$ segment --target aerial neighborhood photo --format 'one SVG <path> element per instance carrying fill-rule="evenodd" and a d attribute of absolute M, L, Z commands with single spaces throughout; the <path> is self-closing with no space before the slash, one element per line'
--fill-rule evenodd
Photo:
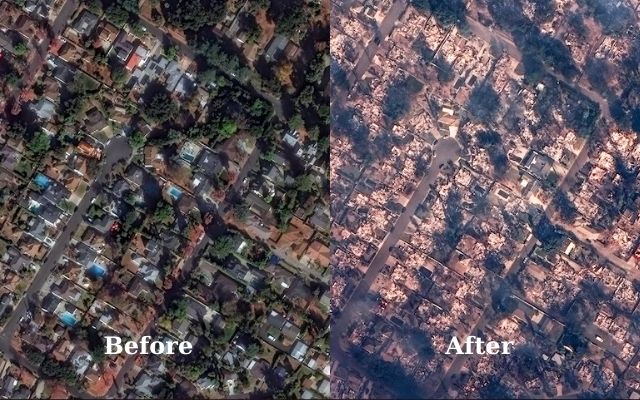
<path fill-rule="evenodd" d="M 632 0 L 333 0 L 331 11 L 331 132 L 330 139 L 331 285 L 331 398 L 485 398 L 571 398 L 640 399 L 640 127 L 640 1 Z"/>
<path fill-rule="evenodd" d="M 640 399 L 640 0 L 0 0 L 0 399 Z"/>
<path fill-rule="evenodd" d="M 329 190 L 330 2 L 322 0 L 0 0 L 0 399 L 157 398 L 327 398 L 330 394 L 330 195 Z"/>

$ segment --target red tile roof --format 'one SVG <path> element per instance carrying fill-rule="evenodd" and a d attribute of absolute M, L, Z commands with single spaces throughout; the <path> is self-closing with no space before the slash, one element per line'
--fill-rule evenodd
<path fill-rule="evenodd" d="M 138 65 L 141 60 L 141 58 L 138 54 L 134 53 L 130 58 L 125 68 L 130 71 L 134 71 L 132 70 Z"/>

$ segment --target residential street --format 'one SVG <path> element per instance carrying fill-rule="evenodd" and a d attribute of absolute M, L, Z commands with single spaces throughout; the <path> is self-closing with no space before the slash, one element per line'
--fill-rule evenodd
<path fill-rule="evenodd" d="M 49 277 L 57 262 L 63 253 L 70 239 L 80 224 L 82 219 L 98 192 L 99 186 L 104 183 L 106 175 L 112 170 L 114 165 L 120 160 L 129 158 L 132 153 L 126 137 L 115 137 L 104 150 L 105 158 L 94 183 L 89 189 L 82 199 L 73 215 L 69 219 L 44 261 L 22 299 L 15 308 L 0 334 L 0 350 L 6 353 L 11 352 L 11 338 L 16 330 L 20 320 L 31 306 L 38 304 L 38 294 L 44 284 Z"/>
<path fill-rule="evenodd" d="M 79 0 L 66 0 L 55 19 L 51 25 L 54 36 L 58 37 L 57 36 L 62 33 L 68 21 L 71 17 L 77 8 L 79 4 Z"/>
<path fill-rule="evenodd" d="M 134 366 L 137 355 L 128 356 L 124 364 L 120 370 L 115 380 L 115 384 L 112 385 L 108 393 L 110 397 L 123 397 L 125 388 L 125 377 L 130 372 L 132 367 Z M 185 261 L 182 273 L 183 278 L 187 278 L 191 272 L 197 265 L 196 261 L 197 261 L 209 242 L 209 238 L 205 235 L 198 243 L 194 249 L 192 255 Z M 141 336 L 148 335 L 150 332 L 150 328 L 148 325 L 147 327 Z"/>
<path fill-rule="evenodd" d="M 507 53 L 518 61 L 522 60 L 522 55 L 520 50 L 506 34 L 498 30 L 486 27 L 479 22 L 469 17 L 466 18 L 470 29 L 473 34 L 490 44 L 494 41 L 500 44 Z M 557 79 L 576 89 L 589 99 L 599 104 L 602 115 L 607 119 L 611 119 L 608 103 L 607 99 L 603 97 L 598 93 L 583 85 L 569 81 L 556 72 L 547 68 L 547 72 L 552 75 Z"/>
<path fill-rule="evenodd" d="M 357 314 L 357 309 L 361 301 L 366 298 L 370 287 L 384 266 L 390 253 L 390 248 L 395 245 L 408 226 L 419 205 L 423 201 L 430 190 L 430 186 L 434 183 L 440 171 L 440 165 L 457 160 L 460 148 L 457 142 L 451 138 L 443 138 L 436 145 L 434 149 L 434 155 L 427 174 L 423 178 L 411 198 L 405 209 L 395 222 L 393 230 L 385 237 L 380 248 L 371 262 L 365 275 L 347 301 L 339 317 L 332 321 L 332 339 L 338 343 L 350 324 L 359 318 Z M 337 349 L 338 345 L 331 348 Z"/>
<path fill-rule="evenodd" d="M 360 56 L 349 79 L 350 86 L 352 86 L 361 79 L 364 74 L 369 68 L 373 59 L 377 53 L 380 46 L 392 31 L 396 23 L 407 8 L 408 4 L 407 0 L 399 0 L 394 2 L 390 9 L 385 16 L 372 40 L 367 45 L 364 52 Z"/>

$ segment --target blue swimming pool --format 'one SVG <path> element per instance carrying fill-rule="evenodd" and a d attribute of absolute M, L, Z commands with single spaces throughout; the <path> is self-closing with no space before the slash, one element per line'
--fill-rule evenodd
<path fill-rule="evenodd" d="M 106 267 L 96 263 L 91 263 L 87 271 L 87 275 L 91 278 L 94 279 L 98 279 L 103 278 L 106 274 L 107 272 Z"/>
<path fill-rule="evenodd" d="M 77 322 L 77 321 L 74 315 L 69 312 L 65 311 L 59 317 L 60 321 L 65 325 L 69 327 L 70 327 L 74 326 Z"/>
<path fill-rule="evenodd" d="M 35 184 L 42 188 L 42 189 L 46 189 L 50 184 L 51 183 L 51 179 L 41 173 L 39 173 L 35 176 L 34 180 Z"/>
<path fill-rule="evenodd" d="M 168 191 L 168 192 L 172 199 L 177 201 L 182 195 L 182 191 L 177 188 L 178 187 L 172 186 L 171 186 Z"/>

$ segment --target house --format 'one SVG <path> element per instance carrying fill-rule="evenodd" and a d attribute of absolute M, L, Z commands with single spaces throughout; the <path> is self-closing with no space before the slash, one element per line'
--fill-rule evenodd
<path fill-rule="evenodd" d="M 328 246 L 324 244 L 317 240 L 314 240 L 309 246 L 300 261 L 305 264 L 314 264 L 323 267 L 328 267 L 330 260 L 330 251 Z"/>
<path fill-rule="evenodd" d="M 15 39 L 8 32 L 4 32 L 0 30 L 0 47 L 4 48 L 6 50 L 11 53 L 15 53 L 14 46 L 16 43 Z"/>
<path fill-rule="evenodd" d="M 47 225 L 55 227 L 61 220 L 63 213 L 59 208 L 48 202 L 44 202 L 41 206 L 34 210 L 34 213 L 44 220 Z"/>
<path fill-rule="evenodd" d="M 94 47 L 98 47 L 102 48 L 105 52 L 109 50 L 115 41 L 120 31 L 119 29 L 107 21 L 103 19 L 98 26 L 96 38 L 94 42 Z"/>
<path fill-rule="evenodd" d="M 33 261 L 27 257 L 22 254 L 16 247 L 10 246 L 6 250 L 0 259 L 0 262 L 11 269 L 15 271 L 19 271 L 23 269 L 32 269 Z"/>
<path fill-rule="evenodd" d="M 65 201 L 71 196 L 71 192 L 58 182 L 53 181 L 51 185 L 44 191 L 42 197 L 51 203 L 55 205 L 60 204 Z M 41 204 L 45 204 L 42 201 Z"/>
<path fill-rule="evenodd" d="M 71 28 L 79 37 L 84 38 L 88 37 L 93 31 L 97 24 L 99 19 L 96 15 L 85 9 L 80 14 L 72 24 Z"/>
<path fill-rule="evenodd" d="M 299 340 L 297 340 L 290 353 L 292 357 L 301 362 L 303 361 L 306 354 L 309 348 L 309 346 Z"/>
<path fill-rule="evenodd" d="M 12 297 L 9 293 L 5 293 L 0 296 L 0 317 L 4 316 L 5 313 L 12 301 Z"/>
<path fill-rule="evenodd" d="M 149 263 L 144 263 L 139 267 L 138 272 L 143 278 L 146 282 L 155 284 L 158 279 L 160 275 L 160 272 L 158 268 Z"/>
<path fill-rule="evenodd" d="M 523 163 L 526 170 L 534 176 L 540 179 L 546 179 L 550 173 L 552 169 L 553 160 L 549 157 L 536 151 L 532 151 L 529 156 L 524 159 Z"/>
<path fill-rule="evenodd" d="M 82 63 L 82 60 L 85 55 L 85 50 L 78 46 L 70 42 L 66 42 L 59 47 L 58 53 L 58 57 L 67 62 L 73 64 L 77 65 Z"/>
<path fill-rule="evenodd" d="M 51 7 L 54 3 L 54 0 L 26 0 L 24 4 L 23 8 L 26 12 L 30 14 L 34 14 L 41 18 L 46 19 L 49 17 Z"/>
<path fill-rule="evenodd" d="M 164 379 L 160 377 L 150 375 L 145 371 L 140 374 L 136 380 L 134 384 L 134 389 L 138 394 L 148 398 L 153 398 L 157 396 L 157 391 L 164 383 Z"/>
<path fill-rule="evenodd" d="M 141 63 L 142 59 L 138 54 L 134 53 L 135 54 L 132 54 L 125 66 L 125 69 L 131 72 Z"/>
<path fill-rule="evenodd" d="M 59 57 L 49 57 L 47 61 L 49 67 L 53 72 L 53 77 L 60 82 L 65 85 L 66 85 L 72 82 L 74 78 L 76 73 L 76 69 L 74 68 Z"/>
<path fill-rule="evenodd" d="M 52 102 L 46 98 L 42 98 L 36 103 L 29 106 L 30 109 L 35 113 L 38 118 L 43 121 L 47 121 L 51 120 L 56 113 L 56 105 Z"/>
<path fill-rule="evenodd" d="M 275 244 L 278 251 L 283 257 L 292 257 L 299 260 L 303 254 L 304 249 L 306 248 L 308 242 L 314 234 L 314 230 L 297 217 L 294 216 L 291 220 L 288 228 L 286 232 L 282 233 Z"/>
<path fill-rule="evenodd" d="M 172 92 L 179 98 L 185 97 L 191 94 L 197 87 L 194 81 L 185 74 L 180 77 Z"/>
<path fill-rule="evenodd" d="M 252 192 L 246 196 L 245 202 L 249 208 L 250 211 L 258 216 L 263 219 L 267 217 L 271 214 L 272 209 L 270 205 L 260 196 Z"/>
<path fill-rule="evenodd" d="M 280 347 L 286 348 L 290 347 L 300 334 L 300 328 L 295 325 L 273 309 L 267 317 L 266 325 L 263 334 L 264 338 L 270 343 Z"/>
<path fill-rule="evenodd" d="M 200 157 L 196 163 L 198 169 L 200 173 L 210 178 L 216 178 L 223 172 L 224 168 L 224 164 L 222 159 L 219 153 L 215 153 L 211 150 L 205 149 L 200 153 Z"/>
<path fill-rule="evenodd" d="M 82 377 L 93 362 L 92 356 L 86 351 L 82 350 L 78 350 L 73 353 L 69 358 L 73 367 L 75 368 L 75 373 Z"/>
<path fill-rule="evenodd" d="M 60 85 L 58 81 L 50 77 L 46 76 L 43 82 L 43 97 L 54 103 L 58 103 L 60 98 Z"/>
<path fill-rule="evenodd" d="M 95 159 L 100 160 L 102 155 L 102 150 L 99 148 L 88 143 L 86 140 L 82 139 L 75 148 L 82 156 Z"/>
<path fill-rule="evenodd" d="M 125 178 L 132 184 L 136 187 L 141 187 L 144 181 L 145 173 L 144 169 L 132 163 L 128 167 L 125 172 Z"/>
<path fill-rule="evenodd" d="M 127 35 L 121 32 L 121 38 L 116 41 L 111 50 L 111 52 L 115 53 L 116 57 L 120 62 L 125 63 L 129 58 L 134 50 L 135 46 L 128 40 L 126 38 Z"/>
<path fill-rule="evenodd" d="M 213 277 L 213 283 L 206 290 L 203 295 L 209 304 L 212 301 L 224 303 L 237 299 L 239 284 L 232 279 L 221 273 L 217 272 Z"/>
<path fill-rule="evenodd" d="M 285 49 L 289 41 L 287 37 L 283 35 L 275 35 L 272 39 L 265 52 L 265 59 L 269 62 L 277 61 L 277 60 Z"/>
<path fill-rule="evenodd" d="M 314 213 L 310 218 L 308 222 L 313 227 L 318 230 L 322 232 L 328 232 L 330 227 L 330 223 L 329 208 L 325 206 L 320 205 L 315 208 Z"/>
<path fill-rule="evenodd" d="M 249 364 L 247 368 L 252 376 L 258 381 L 264 382 L 271 369 L 270 365 L 265 359 L 261 359 L 257 360 L 252 360 Z"/>
<path fill-rule="evenodd" d="M 85 123 L 85 127 L 90 135 L 91 134 L 100 131 L 108 126 L 108 122 L 103 115 L 98 109 L 97 107 L 94 107 L 89 110 L 86 113 Z"/>
<path fill-rule="evenodd" d="M 196 386 L 202 391 L 214 390 L 218 388 L 219 384 L 220 383 L 216 380 L 209 377 L 202 377 L 195 382 Z"/>

